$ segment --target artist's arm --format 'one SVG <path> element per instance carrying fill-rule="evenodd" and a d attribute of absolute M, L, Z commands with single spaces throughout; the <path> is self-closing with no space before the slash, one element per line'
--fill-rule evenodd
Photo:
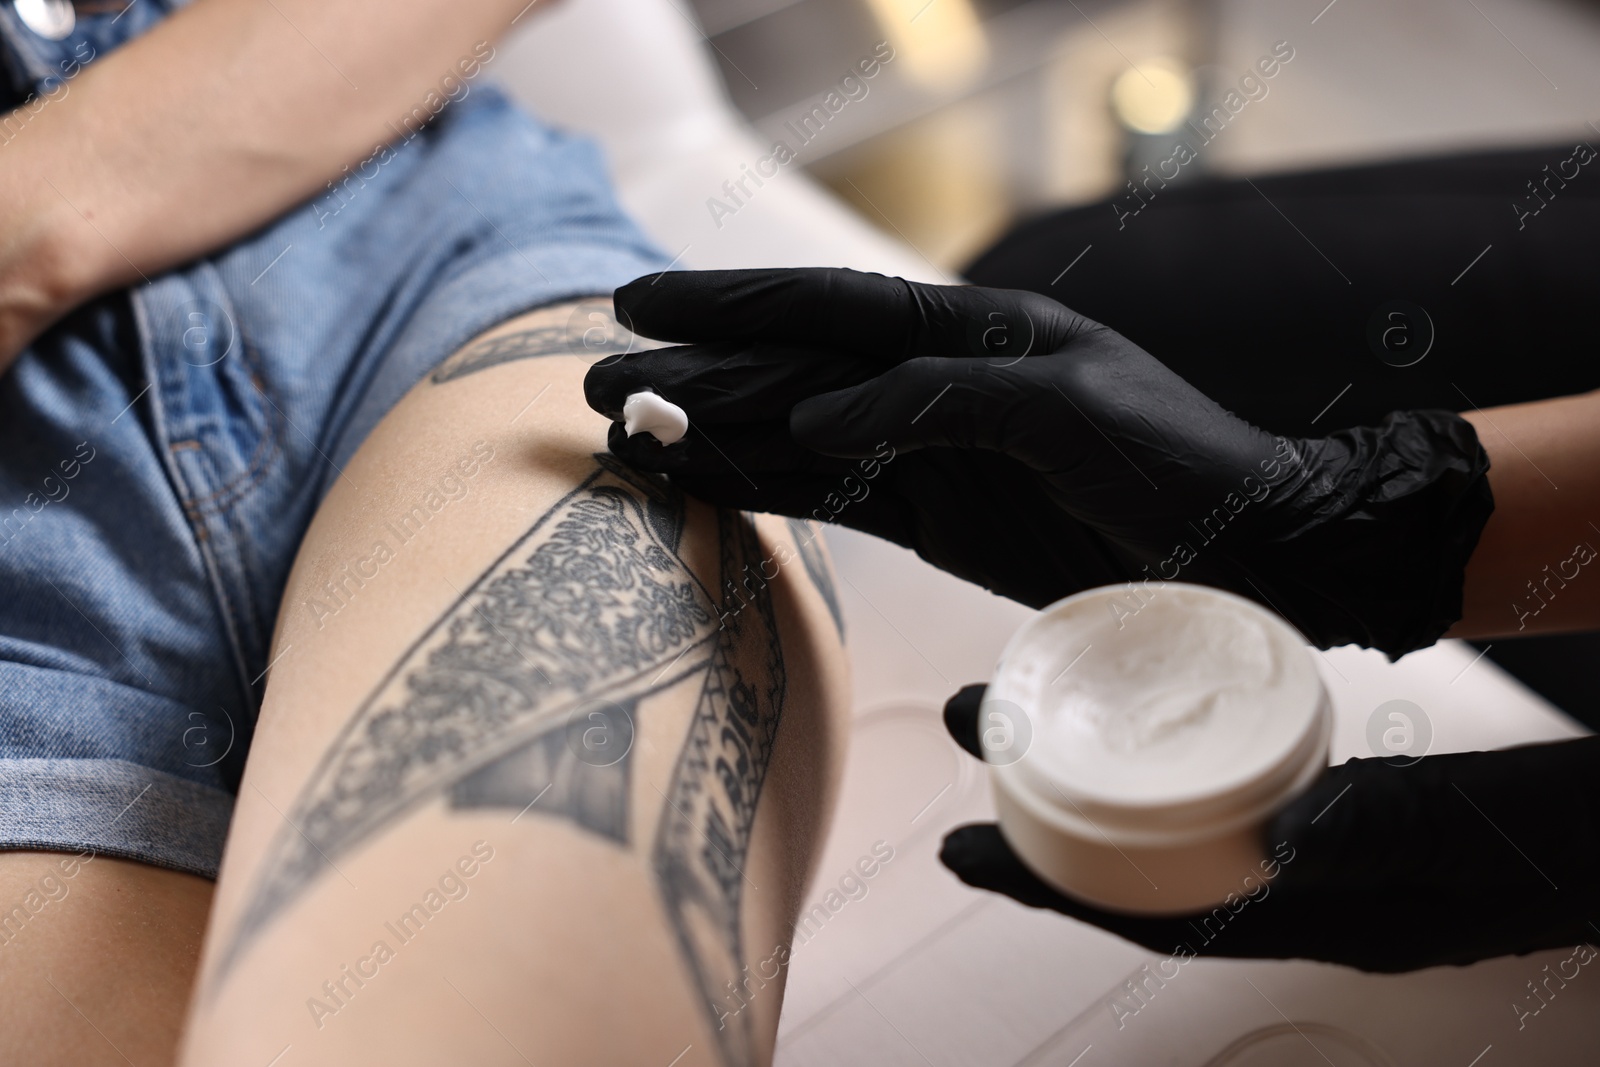
<path fill-rule="evenodd" d="M 1039 294 L 977 287 L 932 286 L 844 270 L 676 271 L 618 289 L 615 303 L 636 332 L 686 344 L 660 352 L 633 353 L 597 364 L 587 379 L 587 399 L 599 412 L 616 412 L 629 392 L 649 387 L 685 409 L 691 422 L 686 439 L 665 449 L 612 432 L 612 451 L 642 468 L 667 472 L 685 490 L 706 500 L 787 514 L 819 514 L 906 545 L 940 568 L 1037 608 L 1089 587 L 1186 581 L 1228 589 L 1280 612 L 1318 647 L 1357 643 L 1397 656 L 1433 643 L 1459 619 L 1463 571 L 1492 508 L 1487 459 L 1470 424 L 1446 411 L 1397 411 L 1375 425 L 1292 439 L 1273 435 L 1227 411 L 1128 339 Z M 893 463 L 860 504 L 830 504 L 845 460 Z"/>
<path fill-rule="evenodd" d="M 389 140 L 414 108 L 429 108 L 469 77 L 480 77 L 493 40 L 529 5 L 526 0 L 203 0 L 171 16 L 143 37 L 86 67 L 35 114 L 0 154 L 0 370 L 40 331 L 80 302 L 225 245 L 306 198 Z"/>
<path fill-rule="evenodd" d="M 1466 413 L 1491 461 L 1489 477 L 1496 505 L 1466 569 L 1463 617 L 1448 636 L 1484 637 L 1600 628 L 1600 418 L 1600 392 Z"/>

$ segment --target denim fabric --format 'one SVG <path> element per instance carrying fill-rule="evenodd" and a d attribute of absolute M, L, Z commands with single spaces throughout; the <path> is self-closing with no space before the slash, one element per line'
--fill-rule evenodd
<path fill-rule="evenodd" d="M 604 293 L 667 262 L 615 205 L 593 145 L 535 122 L 479 78 L 431 124 L 350 171 L 358 176 L 215 255 L 83 307 L 29 348 L 0 380 L 0 736 L 0 848 L 87 849 L 214 877 L 264 681 L 275 617 L 292 558 L 316 506 L 375 423 L 435 364 L 477 334 L 522 311 L 561 300 Z M 74 35 L 55 43 L 34 36 L 0 0 L 0 51 L 13 103 L 71 84 L 49 82 L 85 43 L 101 56 L 179 5 L 143 0 L 116 14 L 81 14 Z"/>

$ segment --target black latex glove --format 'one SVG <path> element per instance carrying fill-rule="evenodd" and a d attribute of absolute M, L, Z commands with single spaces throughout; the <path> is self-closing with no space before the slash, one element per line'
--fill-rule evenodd
<path fill-rule="evenodd" d="M 1218 909 L 1190 916 L 1153 918 L 1113 914 L 1070 899 L 1039 880 L 1013 853 L 994 824 L 968 825 L 946 836 L 940 860 L 966 883 L 1088 922 L 1163 954 L 1263 958 L 1301 958 L 1346 964 L 1368 971 L 1397 972 L 1600 940 L 1600 847 L 1600 737 L 1499 751 L 1426 756 L 1414 761 L 1356 759 L 1334 768 L 1273 820 L 1265 838 L 1273 880 L 1242 884 L 1238 897 Z M 978 715 L 985 686 L 973 685 L 953 696 L 945 708 L 946 724 L 959 745 L 981 760 Z"/>
<path fill-rule="evenodd" d="M 719 504 L 836 521 L 907 545 L 940 568 L 1035 607 L 1093 585 L 1181 580 L 1221 587 L 1269 604 L 1321 647 L 1353 642 L 1398 654 L 1432 643 L 1460 617 L 1463 567 L 1492 508 L 1485 455 L 1471 426 L 1450 412 L 1399 412 L 1378 425 L 1311 439 L 1278 439 L 1223 410 L 1126 338 L 1036 293 L 931 285 L 841 269 L 671 272 L 631 283 L 616 292 L 618 318 L 640 335 L 693 344 L 607 359 L 590 370 L 585 385 L 590 406 L 616 419 L 626 395 L 647 387 L 686 409 L 692 423 L 687 439 L 671 447 L 612 428 L 611 451 L 639 467 L 667 473 L 688 492 Z"/>

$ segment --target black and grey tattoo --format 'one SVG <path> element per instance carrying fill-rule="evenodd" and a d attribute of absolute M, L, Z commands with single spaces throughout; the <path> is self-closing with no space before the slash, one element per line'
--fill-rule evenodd
<path fill-rule="evenodd" d="M 635 716 L 639 695 L 620 701 L 600 701 L 570 717 L 564 729 L 553 730 L 464 778 L 449 791 L 449 802 L 454 809 L 509 809 L 522 813 L 539 804 L 541 814 L 563 814 L 580 827 L 622 845 L 629 842 L 630 765 Z"/>
<path fill-rule="evenodd" d="M 440 384 L 510 361 L 560 354 L 572 354 L 571 335 L 564 325 L 537 327 L 481 340 L 455 354 L 437 367 L 430 378 L 434 384 Z"/>
<path fill-rule="evenodd" d="M 532 316 L 536 321 L 546 313 L 553 321 L 531 323 L 524 329 L 479 340 L 454 354 L 436 368 L 430 378 L 434 385 L 442 384 L 512 361 L 555 355 L 568 355 L 593 359 L 624 350 L 632 351 L 649 344 L 634 335 L 616 321 L 611 298 L 590 298 L 572 305 L 559 305 Z"/>
<path fill-rule="evenodd" d="M 682 950 L 700 988 L 726 1065 L 744 1067 L 757 1061 L 751 1015 L 741 1012 L 729 1023 L 717 1005 L 745 975 L 741 906 L 755 812 L 773 752 L 787 686 L 785 664 L 769 586 L 735 582 L 761 556 L 760 543 L 749 517 L 725 511 L 719 513 L 723 601 L 751 596 L 753 611 L 721 611 L 722 624 L 688 734 L 666 795 L 652 861 L 660 890 Z"/>
<path fill-rule="evenodd" d="M 838 634 L 842 643 L 845 633 L 843 615 L 831 568 L 816 540 L 822 536 L 821 531 L 805 520 L 789 518 L 787 522 L 809 578 L 822 597 L 834 622 Z"/>
<path fill-rule="evenodd" d="M 594 473 L 547 512 L 412 645 L 345 726 L 287 814 L 286 824 L 266 852 L 259 880 L 211 978 L 214 988 L 265 929 L 347 856 L 421 804 L 440 796 L 455 809 L 499 808 L 563 818 L 620 846 L 630 845 L 631 742 L 636 711 L 648 695 L 698 675 L 701 689 L 663 806 L 650 859 L 657 890 L 726 1065 L 747 1067 L 758 1060 L 751 1015 L 728 1016 L 716 1006 L 744 975 L 743 894 L 756 809 L 772 757 L 788 684 L 770 586 L 749 573 L 763 555 L 750 517 L 718 511 L 719 595 L 714 596 L 690 571 L 678 553 L 687 513 L 678 491 L 601 453 Z M 597 757 L 580 738 L 598 729 L 619 755 Z M 828 579 L 820 553 L 811 545 L 806 568 Z"/>
<path fill-rule="evenodd" d="M 536 808 L 541 816 L 559 815 L 618 842 L 626 842 L 627 760 L 599 766 L 568 740 L 600 708 L 631 721 L 631 708 L 644 697 L 708 666 L 718 633 L 713 598 L 677 555 L 685 514 L 682 497 L 667 486 L 600 454 L 596 471 L 545 514 L 414 643 L 347 723 L 289 811 L 261 866 L 265 874 L 256 886 L 214 974 L 219 981 L 264 928 L 347 855 L 418 805 L 446 791 L 454 806 L 527 805 L 548 784 L 551 796 Z"/>

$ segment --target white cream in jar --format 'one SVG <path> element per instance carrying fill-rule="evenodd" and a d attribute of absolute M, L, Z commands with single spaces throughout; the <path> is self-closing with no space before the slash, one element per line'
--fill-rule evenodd
<path fill-rule="evenodd" d="M 980 712 L 980 735 L 990 770 L 1003 834 L 1034 873 L 1071 896 L 1105 908 L 1132 913 L 1177 914 L 1206 908 L 1260 883 L 1266 872 L 1263 831 L 1271 815 L 1312 781 L 1326 766 L 1330 727 L 1329 701 L 1306 644 L 1293 627 L 1255 603 L 1208 587 L 1171 583 L 1134 592 L 1125 586 L 1089 590 L 1048 607 L 1017 631 L 1003 653 Z"/>

